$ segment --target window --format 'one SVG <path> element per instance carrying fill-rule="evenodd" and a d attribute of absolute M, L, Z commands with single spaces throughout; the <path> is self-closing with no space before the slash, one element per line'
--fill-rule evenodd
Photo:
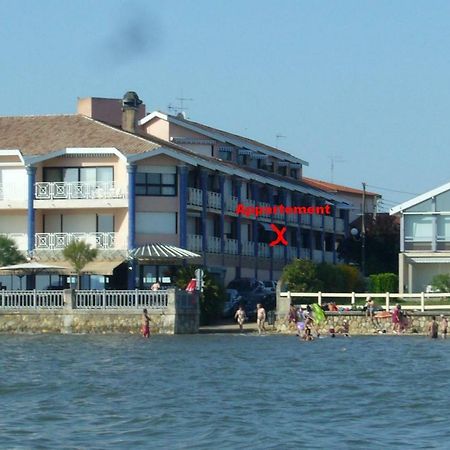
<path fill-rule="evenodd" d="M 176 174 L 162 173 L 152 173 L 136 172 L 136 195 L 147 196 L 176 196 Z"/>
<path fill-rule="evenodd" d="M 285 166 L 279 166 L 278 169 L 278 174 L 284 176 L 286 176 L 287 172 L 287 167 Z"/>
<path fill-rule="evenodd" d="M 114 215 L 98 214 L 97 217 L 97 232 L 114 232 Z"/>
<path fill-rule="evenodd" d="M 297 169 L 295 168 L 291 168 L 290 171 L 290 177 L 295 178 L 297 178 Z"/>
<path fill-rule="evenodd" d="M 238 158 L 238 164 L 245 165 L 249 164 L 248 163 L 248 155 L 239 155 Z"/>
<path fill-rule="evenodd" d="M 155 212 L 138 212 L 136 215 L 136 233 L 141 234 L 177 234 L 177 213 Z"/>
<path fill-rule="evenodd" d="M 232 151 L 223 149 L 219 149 L 219 158 L 226 161 L 231 161 L 232 159 Z"/>
<path fill-rule="evenodd" d="M 43 176 L 44 182 L 72 182 L 76 183 L 81 182 L 87 182 L 91 183 L 102 182 L 113 182 L 113 167 L 49 167 L 44 169 Z"/>
<path fill-rule="evenodd" d="M 404 215 L 405 225 L 405 240 L 409 241 L 424 242 L 430 242 L 432 239 L 432 217 L 423 215 Z"/>

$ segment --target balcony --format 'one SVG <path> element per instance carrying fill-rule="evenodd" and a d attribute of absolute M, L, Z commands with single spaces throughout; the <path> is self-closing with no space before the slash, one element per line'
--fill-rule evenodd
<path fill-rule="evenodd" d="M 324 216 L 324 228 L 328 231 L 333 231 L 333 217 L 331 216 Z"/>
<path fill-rule="evenodd" d="M 128 196 L 127 188 L 115 182 L 39 182 L 35 183 L 35 206 L 39 208 L 56 207 L 103 207 L 107 206 L 114 207 L 124 207 L 128 206 L 127 200 Z M 71 202 L 64 205 L 63 200 Z M 51 203 L 56 200 L 58 203 Z"/>
<path fill-rule="evenodd" d="M 207 244 L 208 252 L 213 253 L 221 253 L 221 239 L 220 237 L 208 236 L 207 240 Z"/>
<path fill-rule="evenodd" d="M 242 242 L 242 255 L 249 256 L 254 256 L 254 242 L 248 241 L 244 242 Z"/>
<path fill-rule="evenodd" d="M 225 203 L 226 206 L 225 207 L 227 212 L 231 212 L 235 213 L 237 208 L 238 202 L 238 198 L 236 197 L 231 196 L 231 197 L 226 198 Z"/>
<path fill-rule="evenodd" d="M 322 228 L 322 215 L 314 214 L 312 216 L 312 221 L 313 227 L 318 228 Z"/>
<path fill-rule="evenodd" d="M 284 250 L 285 246 L 278 245 L 273 247 L 273 258 L 276 259 L 284 259 Z"/>
<path fill-rule="evenodd" d="M 208 207 L 214 209 L 221 210 L 221 194 L 219 193 L 208 191 L 207 193 L 208 203 Z"/>
<path fill-rule="evenodd" d="M 261 257 L 270 257 L 270 248 L 268 244 L 264 243 L 258 243 L 258 256 Z"/>
<path fill-rule="evenodd" d="M 8 238 L 14 241 L 18 249 L 22 251 L 26 251 L 28 246 L 27 239 L 27 234 L 23 233 L 1 233 L 0 235 Z"/>
<path fill-rule="evenodd" d="M 225 239 L 225 247 L 224 249 L 226 254 L 238 255 L 238 241 L 234 239 Z"/>
<path fill-rule="evenodd" d="M 118 241 L 117 233 L 111 232 L 92 232 L 88 233 L 35 233 L 35 249 L 59 250 L 64 249 L 67 245 L 76 240 L 84 241 L 90 244 L 93 248 L 102 249 L 121 249 L 125 248 L 125 244 Z"/>
<path fill-rule="evenodd" d="M 195 252 L 199 252 L 203 251 L 202 240 L 202 236 L 200 235 L 193 235 L 189 234 L 188 236 L 187 234 L 187 242 L 188 250 L 194 251 Z"/>
<path fill-rule="evenodd" d="M 337 218 L 336 221 L 336 232 L 341 233 L 343 233 L 345 228 L 344 224 L 344 220 L 340 218 Z"/>
<path fill-rule="evenodd" d="M 188 188 L 188 205 L 197 206 L 201 207 L 203 203 L 202 200 L 202 193 L 201 189 L 193 188 Z"/>

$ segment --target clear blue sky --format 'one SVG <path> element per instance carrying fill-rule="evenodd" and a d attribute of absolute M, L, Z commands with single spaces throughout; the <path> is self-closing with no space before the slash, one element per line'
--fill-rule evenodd
<path fill-rule="evenodd" d="M 158 108 L 164 110 L 180 96 L 190 97 L 188 116 L 192 119 L 276 145 L 276 134 L 286 136 L 277 140 L 280 147 L 308 161 L 305 175 L 330 180 L 331 156 L 345 161 L 335 163 L 334 182 L 357 187 L 365 180 L 371 189 L 382 193 L 388 205 L 408 199 L 411 195 L 382 190 L 377 187 L 420 194 L 450 180 L 450 1 L 400 1 L 202 0 L 142 1 L 90 0 L 63 1 L 59 0 L 0 1 L 1 96 L 0 115 L 74 113 L 78 96 L 121 97 L 126 90 L 135 90 L 151 110 Z"/>

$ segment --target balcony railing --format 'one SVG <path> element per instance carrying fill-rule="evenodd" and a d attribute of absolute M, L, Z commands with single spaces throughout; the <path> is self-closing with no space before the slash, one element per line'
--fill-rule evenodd
<path fill-rule="evenodd" d="M 229 197 L 225 199 L 226 211 L 228 212 L 236 212 L 237 207 L 238 203 L 238 199 L 239 198 L 231 196 L 233 197 Z"/>
<path fill-rule="evenodd" d="M 202 206 L 203 202 L 202 201 L 202 192 L 200 189 L 194 188 L 188 188 L 188 204 L 191 205 L 198 206 Z"/>
<path fill-rule="evenodd" d="M 27 234 L 23 233 L 2 233 L 1 235 L 13 240 L 19 250 L 26 250 L 27 248 Z"/>
<path fill-rule="evenodd" d="M 213 253 L 221 253 L 221 238 L 219 237 L 209 236 L 207 240 L 208 252 Z"/>
<path fill-rule="evenodd" d="M 187 242 L 188 250 L 194 251 L 199 251 L 201 252 L 203 248 L 202 243 L 202 236 L 200 235 L 191 235 L 190 233 L 187 237 Z"/>
<path fill-rule="evenodd" d="M 251 256 L 255 255 L 254 254 L 254 242 L 248 241 L 246 242 L 242 242 L 242 255 Z"/>
<path fill-rule="evenodd" d="M 344 224 L 344 220 L 340 218 L 337 218 L 336 221 L 336 232 L 344 232 L 344 228 L 345 228 Z"/>
<path fill-rule="evenodd" d="M 115 232 L 93 232 L 89 233 L 35 233 L 35 249 L 64 249 L 67 245 L 76 240 L 84 241 L 88 243 L 93 247 L 99 249 L 108 249 L 121 248 L 118 244 Z"/>
<path fill-rule="evenodd" d="M 209 208 L 218 209 L 220 210 L 221 208 L 221 194 L 219 193 L 209 191 L 207 192 L 208 202 L 208 206 Z"/>
<path fill-rule="evenodd" d="M 225 243 L 224 249 L 226 254 L 238 254 L 238 241 L 234 239 L 225 239 L 224 245 Z"/>
<path fill-rule="evenodd" d="M 58 200 L 81 199 L 122 199 L 127 198 L 127 191 L 125 187 L 113 182 L 103 182 L 100 181 L 96 182 L 39 182 L 35 183 L 35 200 Z"/>
<path fill-rule="evenodd" d="M 284 250 L 285 246 L 278 245 L 273 247 L 273 257 L 276 259 L 283 259 L 284 257 Z"/>
<path fill-rule="evenodd" d="M 264 243 L 258 243 L 258 256 L 261 257 L 270 257 L 270 248 L 268 244 Z"/>

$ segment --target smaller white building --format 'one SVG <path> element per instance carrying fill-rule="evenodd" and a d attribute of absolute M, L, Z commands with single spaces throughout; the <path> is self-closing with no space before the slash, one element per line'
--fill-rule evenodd
<path fill-rule="evenodd" d="M 438 274 L 450 273 L 450 183 L 441 186 L 394 207 L 390 209 L 390 214 L 400 216 L 400 243 L 399 266 L 399 292 L 425 292 L 433 277 Z"/>

